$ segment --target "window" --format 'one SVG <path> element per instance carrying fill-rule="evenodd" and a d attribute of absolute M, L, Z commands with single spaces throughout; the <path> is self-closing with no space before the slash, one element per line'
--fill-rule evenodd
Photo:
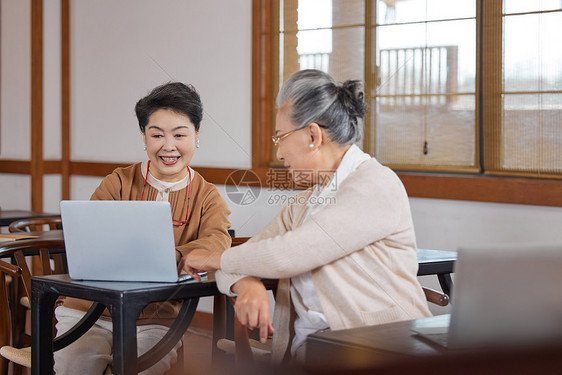
<path fill-rule="evenodd" d="M 274 107 L 273 101 L 280 84 L 296 70 L 310 68 L 321 69 L 331 74 L 336 80 L 357 79 L 364 81 L 369 113 L 365 120 L 363 148 L 383 163 L 398 171 L 461 172 L 475 174 L 562 178 L 562 48 L 562 0 L 454 0 L 277 0 L 271 6 L 272 21 L 271 42 L 272 85 L 269 95 L 271 113 Z M 270 166 L 276 160 L 270 149 Z"/>
<path fill-rule="evenodd" d="M 501 44 L 501 56 L 488 55 L 484 58 L 493 59 L 501 58 L 501 77 L 495 71 L 489 75 L 489 80 L 502 93 L 490 101 L 492 115 L 484 117 L 484 127 L 489 123 L 490 135 L 484 139 L 485 148 L 484 158 L 486 170 L 496 173 L 505 173 L 513 175 L 562 176 L 562 48 L 562 1 L 558 0 L 525 1 L 521 0 L 504 0 L 501 16 L 486 20 L 484 34 L 490 29 L 489 36 L 492 41 L 486 41 L 488 35 L 484 35 L 484 40 L 492 46 L 497 45 L 496 38 Z M 484 84 L 484 90 L 494 90 Z M 498 10 L 488 9 L 493 14 Z M 495 24 L 501 24 L 501 30 Z"/>
<path fill-rule="evenodd" d="M 371 123 L 366 125 L 373 129 L 370 139 L 365 139 L 366 145 L 379 161 L 396 169 L 425 170 L 478 171 L 476 139 L 476 15 L 475 0 L 456 1 L 440 0 L 410 0 L 406 1 L 377 1 L 373 31 L 373 74 L 375 78 L 371 83 Z"/>

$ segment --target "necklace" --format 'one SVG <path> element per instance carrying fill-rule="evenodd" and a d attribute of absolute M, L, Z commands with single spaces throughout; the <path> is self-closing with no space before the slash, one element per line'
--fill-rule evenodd
<path fill-rule="evenodd" d="M 186 224 L 188 216 L 191 191 L 191 171 L 189 167 L 188 165 L 188 167 L 189 181 L 187 189 L 187 204 L 185 220 L 181 221 L 182 220 L 172 220 L 174 226 L 181 226 Z M 141 201 L 144 200 L 144 193 L 145 187 L 147 183 L 148 173 L 149 173 L 150 159 L 147 164 L 146 174 L 145 175 L 143 187 L 141 195 Z"/>

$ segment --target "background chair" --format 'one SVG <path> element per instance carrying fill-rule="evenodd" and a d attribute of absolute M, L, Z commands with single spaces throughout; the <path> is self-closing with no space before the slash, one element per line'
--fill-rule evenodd
<path fill-rule="evenodd" d="M 9 275 L 13 278 L 8 293 L 6 285 L 1 286 L 7 297 L 0 312 L 2 318 L 2 333 L 0 353 L 6 359 L 14 363 L 14 375 L 21 374 L 22 367 L 31 367 L 31 352 L 29 348 L 31 337 L 26 331 L 26 317 L 28 309 L 20 303 L 21 296 L 26 297 L 30 302 L 31 292 L 31 276 L 46 275 L 58 273 L 51 263 L 51 255 L 64 253 L 64 240 L 47 240 L 33 239 L 13 242 L 3 248 L 1 253 L 4 260 L 0 260 L 2 273 L 0 284 L 5 283 L 5 275 Z M 40 267 L 35 267 L 31 272 L 26 257 L 37 257 Z M 9 345 L 10 340 L 6 341 L 5 327 L 8 327 L 8 332 L 11 337 L 11 345 Z M 60 257 L 64 264 L 60 267 L 63 273 L 66 269 L 66 263 L 64 257 Z M 16 264 L 9 264 L 5 259 L 12 259 Z M 5 324 L 9 320 L 12 324 Z"/>
<path fill-rule="evenodd" d="M 21 268 L 19 267 L 0 260 L 0 347 L 4 347 L 10 345 L 11 329 L 10 303 L 9 298 L 8 285 L 19 277 L 21 276 Z M 4 375 L 8 373 L 8 369 L 9 361 L 1 355 L 0 360 L 0 374 Z"/>
<path fill-rule="evenodd" d="M 31 232 L 39 232 L 47 230 L 53 230 L 62 229 L 62 220 L 60 216 L 49 216 L 47 217 L 32 218 L 20 219 L 12 222 L 9 226 L 10 233 Z M 54 254 L 52 257 L 54 264 L 54 274 L 64 273 L 62 254 Z M 20 301 L 28 310 L 30 307 L 28 298 L 25 296 L 20 299 Z M 36 260 L 32 260 L 32 269 L 38 267 Z"/>
<path fill-rule="evenodd" d="M 62 220 L 60 216 L 51 216 L 49 217 L 43 217 L 27 219 L 23 219 L 17 220 L 13 222 L 9 225 L 9 232 L 13 233 L 22 232 L 26 232 L 41 231 L 45 230 L 45 226 L 48 226 L 49 230 L 62 229 Z"/>

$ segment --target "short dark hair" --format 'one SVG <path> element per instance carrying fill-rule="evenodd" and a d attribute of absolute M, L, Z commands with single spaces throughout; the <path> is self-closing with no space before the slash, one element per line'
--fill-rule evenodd
<path fill-rule="evenodd" d="M 135 110 L 141 132 L 144 134 L 145 128 L 148 123 L 150 115 L 160 109 L 169 109 L 179 114 L 182 114 L 188 117 L 195 127 L 195 131 L 199 131 L 199 129 L 203 114 L 203 107 L 199 95 L 196 90 L 192 85 L 179 82 L 169 82 L 153 89 L 149 94 L 138 101 L 135 106 Z"/>

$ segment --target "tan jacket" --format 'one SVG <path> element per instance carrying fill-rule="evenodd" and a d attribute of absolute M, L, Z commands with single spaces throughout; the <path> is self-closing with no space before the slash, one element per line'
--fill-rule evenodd
<path fill-rule="evenodd" d="M 230 226 L 228 219 L 230 211 L 227 205 L 214 185 L 204 180 L 200 173 L 194 172 L 192 182 L 188 221 L 186 225 L 174 226 L 174 237 L 177 251 L 184 255 L 197 248 L 202 249 L 223 251 L 231 245 L 231 238 L 227 231 Z M 137 163 L 127 167 L 116 169 L 113 173 L 105 177 L 92 196 L 91 200 L 140 200 L 144 183 L 144 179 L 141 171 L 141 163 Z M 175 300 L 166 302 L 149 304 L 140 314 L 138 324 L 157 324 L 170 325 L 179 311 L 181 304 Z M 169 192 L 169 200 L 172 210 L 172 218 L 176 220 L 185 220 L 187 205 L 187 187 L 181 190 Z M 63 302 L 64 306 L 84 311 L 89 309 L 91 302 L 67 297 Z M 144 188 L 144 200 L 155 200 L 158 191 L 148 184 Z M 110 317 L 107 309 L 103 317 Z"/>
<path fill-rule="evenodd" d="M 221 270 L 216 275 L 221 292 L 232 295 L 230 287 L 244 275 L 280 279 L 273 318 L 275 331 L 273 347 L 273 362 L 279 362 L 285 357 L 290 345 L 294 313 L 289 294 L 290 278 L 311 271 L 318 296 L 324 313 L 332 330 L 379 324 L 395 321 L 413 319 L 430 316 L 425 297 L 416 276 L 418 268 L 417 249 L 408 198 L 405 189 L 396 174 L 373 159 L 364 162 L 341 183 L 335 195 L 335 202 L 311 217 L 302 225 L 307 209 L 306 204 L 296 204 L 285 207 L 278 216 L 256 236 L 245 244 L 229 249 L 221 257 Z M 296 203 L 305 202 L 311 193 L 311 189 L 299 194 L 303 199 L 292 199 Z"/>

